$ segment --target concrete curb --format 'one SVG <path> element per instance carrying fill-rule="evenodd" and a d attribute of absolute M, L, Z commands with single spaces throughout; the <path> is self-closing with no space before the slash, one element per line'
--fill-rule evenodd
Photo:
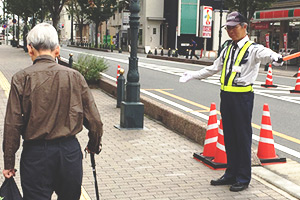
<path fill-rule="evenodd" d="M 66 45 L 69 47 L 74 47 L 84 49 L 93 50 L 106 52 L 110 52 L 111 51 L 107 49 L 103 49 L 88 47 L 79 46 L 73 45 Z"/>
<path fill-rule="evenodd" d="M 154 119 L 161 122 L 168 128 L 173 131 L 185 136 L 186 137 L 203 146 L 204 144 L 206 133 L 207 125 L 203 122 L 188 115 L 178 111 L 172 108 L 150 98 L 143 95 L 139 98 L 144 105 L 144 113 Z M 100 83 L 100 87 L 101 89 L 115 97 L 117 93 L 116 86 L 115 82 L 101 78 Z M 252 166 L 260 166 L 261 163 L 255 152 L 253 148 L 252 149 L 251 160 Z"/>
<path fill-rule="evenodd" d="M 169 107 L 151 99 L 141 94 L 141 102 L 144 104 L 145 114 L 163 123 L 167 127 L 172 130 L 184 135 L 190 139 L 202 145 L 204 144 L 205 137 L 206 131 L 206 124 L 201 121 L 184 114 Z M 109 80 L 101 79 L 100 82 L 100 87 L 101 89 L 115 97 L 117 93 L 115 83 Z"/>
<path fill-rule="evenodd" d="M 184 58 L 172 57 L 164 56 L 160 56 L 149 54 L 148 53 L 147 58 L 149 58 L 158 59 L 174 61 L 179 62 L 189 63 L 202 65 L 206 65 L 208 66 L 213 64 L 213 61 L 206 59 L 208 60 L 202 60 L 204 59 L 198 60 L 188 59 Z"/>
<path fill-rule="evenodd" d="M 299 186 L 292 182 L 282 177 L 263 167 L 253 167 L 252 170 L 253 173 L 257 176 L 268 182 L 284 191 L 297 198 L 300 199 L 300 186 Z"/>

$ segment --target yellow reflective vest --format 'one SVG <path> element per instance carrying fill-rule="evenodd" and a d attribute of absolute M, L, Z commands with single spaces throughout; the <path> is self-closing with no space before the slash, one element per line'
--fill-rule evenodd
<path fill-rule="evenodd" d="M 230 75 L 228 73 L 229 78 L 228 81 L 225 81 L 227 67 L 229 67 L 228 61 L 231 49 L 232 49 L 233 45 L 231 43 L 229 46 L 226 52 L 226 55 L 224 60 L 222 72 L 221 77 L 221 90 L 231 92 L 251 92 L 254 90 L 253 89 L 252 85 L 244 86 L 242 86 L 234 84 L 234 80 L 239 73 L 240 75 L 241 67 L 241 62 L 247 50 L 253 42 L 249 41 L 248 40 L 239 52 L 234 63 L 234 66 L 231 66 L 235 69 L 229 71 Z"/>

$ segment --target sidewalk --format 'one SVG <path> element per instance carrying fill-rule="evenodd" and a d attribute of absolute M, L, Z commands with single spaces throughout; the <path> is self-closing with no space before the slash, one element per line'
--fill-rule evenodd
<path fill-rule="evenodd" d="M 101 199 L 107 200 L 111 199 L 126 200 L 137 199 L 151 200 L 149 199 L 171 200 L 182 199 L 180 200 L 205 199 L 216 200 L 225 199 L 295 199 L 282 190 L 270 183 L 259 178 L 257 171 L 264 170 L 262 174 L 271 172 L 261 167 L 253 167 L 253 178 L 248 189 L 242 192 L 234 193 L 229 191 L 229 186 L 209 186 L 210 180 L 221 176 L 223 171 L 212 170 L 193 159 L 193 153 L 202 151 L 202 146 L 191 141 L 180 135 L 171 131 L 157 122 L 145 116 L 144 120 L 145 130 L 119 130 L 113 127 L 120 124 L 120 110 L 116 108 L 116 100 L 109 96 L 101 90 L 96 89 L 92 89 L 93 94 L 104 124 L 103 147 L 103 151 L 99 156 L 95 156 L 99 188 Z M 13 48 L 9 46 L 0 45 L 0 73 L 10 82 L 11 77 L 14 73 L 31 64 L 29 56 L 20 49 Z M 83 159 L 84 172 L 83 187 L 91 199 L 95 199 L 94 181 L 89 156 Z M 5 94 L 5 87 L 0 83 L 0 97 L 1 101 L 0 112 L 0 138 L 2 138 L 4 117 L 7 98 Z M 87 131 L 83 130 L 78 136 L 82 149 L 86 146 L 88 140 L 87 135 Z M 17 156 L 17 168 L 19 168 L 20 149 Z M 19 173 L 17 173 L 16 180 L 19 185 Z M 3 168 L 3 159 L 0 159 L 0 164 Z M 287 168 L 287 164 L 282 164 L 282 166 Z M 3 176 L 1 176 L 0 181 L 3 182 Z M 0 151 L 0 156 L 3 157 L 2 151 Z M 276 178 L 274 181 L 281 180 Z M 2 141 L 0 147 L 2 150 Z"/>

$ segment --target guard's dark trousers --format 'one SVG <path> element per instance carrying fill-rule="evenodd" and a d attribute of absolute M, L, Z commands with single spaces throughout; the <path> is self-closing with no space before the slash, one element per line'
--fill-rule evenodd
<path fill-rule="evenodd" d="M 253 108 L 254 94 L 253 92 L 246 92 L 242 93 L 238 92 L 227 92 L 221 91 L 221 105 L 220 109 L 222 117 L 225 147 L 227 155 L 227 168 L 225 174 L 225 178 L 236 178 L 236 181 L 245 184 L 249 184 L 251 179 L 251 155 L 252 133 L 251 121 Z"/>
<path fill-rule="evenodd" d="M 20 167 L 21 183 L 23 191 L 23 200 L 50 200 L 53 192 L 57 192 L 58 200 L 79 200 L 81 194 L 82 172 L 82 154 L 80 145 L 78 141 L 75 137 L 65 139 L 61 139 L 50 141 L 45 141 L 23 142 L 23 151 L 22 151 Z"/>

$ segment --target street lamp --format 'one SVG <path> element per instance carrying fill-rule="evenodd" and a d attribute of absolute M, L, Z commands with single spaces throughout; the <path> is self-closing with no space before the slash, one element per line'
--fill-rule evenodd
<path fill-rule="evenodd" d="M 140 0 L 130 0 L 130 10 L 131 14 L 129 18 L 130 20 L 129 25 L 130 23 L 131 37 L 131 49 L 129 61 L 129 70 L 127 75 L 126 92 L 126 100 L 121 102 L 121 114 L 120 121 L 121 128 L 139 129 L 143 129 L 144 115 L 144 104 L 140 102 L 140 89 L 139 78 L 138 67 L 137 48 L 138 36 L 139 22 L 139 18 L 140 18 L 138 14 L 140 10 Z"/>
<path fill-rule="evenodd" d="M 107 18 L 105 21 L 106 23 L 105 36 L 105 49 L 107 46 Z M 104 10 L 104 6 L 105 5 L 101 4 L 100 11 L 103 12 Z M 101 30 L 102 30 L 102 29 L 101 28 Z"/>

